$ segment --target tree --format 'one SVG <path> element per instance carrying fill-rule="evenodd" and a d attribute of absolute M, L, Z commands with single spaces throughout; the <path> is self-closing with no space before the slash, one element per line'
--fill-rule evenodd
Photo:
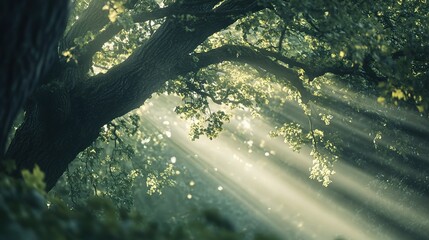
<path fill-rule="evenodd" d="M 74 10 L 71 14 L 66 32 L 54 47 L 58 47 L 58 56 L 34 93 L 27 101 L 25 109 L 25 119 L 16 132 L 4 159 L 14 159 L 17 166 L 16 175 L 23 169 L 32 169 L 35 163 L 46 173 L 47 189 L 51 189 L 73 159 L 96 139 L 102 126 L 140 106 L 156 92 L 176 93 L 184 98 L 185 105 L 175 110 L 190 117 L 201 119 L 207 123 L 193 126 L 194 137 L 203 134 L 215 137 L 229 117 L 221 112 L 207 112 L 209 101 L 234 107 L 247 107 L 257 104 L 264 105 L 264 98 L 258 98 L 259 92 L 248 87 L 242 89 L 232 81 L 220 81 L 218 77 L 227 62 L 253 68 L 266 79 L 287 87 L 308 112 L 310 104 L 326 106 L 338 103 L 319 95 L 317 88 L 328 88 L 328 83 L 314 81 L 328 75 L 337 81 L 347 81 L 351 90 L 365 87 L 374 88 L 380 104 L 393 103 L 426 116 L 429 102 L 426 98 L 428 91 L 428 53 L 428 5 L 420 1 L 393 1 L 373 2 L 333 1 L 329 3 L 318 1 L 209 0 L 153 1 L 94 0 L 89 3 L 74 1 Z M 323 179 L 331 174 L 331 161 L 313 153 L 319 162 L 314 174 Z M 426 133 L 416 131 L 412 126 L 398 122 L 397 127 L 413 131 L 424 139 Z M 317 134 L 312 130 L 312 142 L 316 146 Z M 8 84 L 5 89 L 13 89 Z"/>
<path fill-rule="evenodd" d="M 0 82 L 1 86 L 0 95 L 0 155 L 3 156 L 8 135 L 10 129 L 16 116 L 29 96 L 38 85 L 39 80 L 50 67 L 52 60 L 56 55 L 55 48 L 65 28 L 67 16 L 67 1 L 3 1 L 0 6 L 1 10 L 2 35 L 0 44 L 2 48 L 2 58 L 0 64 Z"/>

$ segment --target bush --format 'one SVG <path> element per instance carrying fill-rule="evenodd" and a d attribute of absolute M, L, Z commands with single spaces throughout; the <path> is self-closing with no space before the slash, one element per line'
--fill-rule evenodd
<path fill-rule="evenodd" d="M 88 199 L 86 203 L 73 209 L 69 208 L 62 200 L 49 197 L 40 187 L 43 186 L 43 173 L 36 167 L 32 173 L 28 172 L 23 173 L 24 181 L 15 179 L 3 174 L 0 175 L 0 239 L 85 239 L 119 239 L 123 240 L 132 239 L 153 239 L 157 240 L 168 239 L 243 239 L 242 235 L 235 232 L 231 223 L 214 210 L 206 211 L 202 213 L 196 213 L 191 222 L 173 227 L 152 223 L 146 220 L 140 214 L 117 209 L 108 199 L 98 198 Z M 272 239 L 274 238 L 258 236 L 254 239 Z"/>

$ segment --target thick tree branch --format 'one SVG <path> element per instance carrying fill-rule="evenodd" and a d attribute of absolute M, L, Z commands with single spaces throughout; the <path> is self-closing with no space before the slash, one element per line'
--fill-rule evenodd
<path fill-rule="evenodd" d="M 288 68 L 277 63 L 264 54 L 249 47 L 229 45 L 226 45 L 219 48 L 211 50 L 207 52 L 197 54 L 193 57 L 199 60 L 190 60 L 187 64 L 187 66 L 181 66 L 182 71 L 195 71 L 202 68 L 225 61 L 240 62 L 249 64 L 256 68 L 261 68 L 275 75 L 279 79 L 283 80 L 287 83 L 289 83 L 298 90 L 304 102 L 309 102 L 312 98 L 312 94 L 304 86 L 296 71 Z"/>
<path fill-rule="evenodd" d="M 22 169 L 32 169 L 37 163 L 46 175 L 47 190 L 51 189 L 59 178 L 65 171 L 69 163 L 75 158 L 77 154 L 91 144 L 97 138 L 100 127 L 114 119 L 140 106 L 168 80 L 178 76 L 182 72 L 179 67 L 183 61 L 187 61 L 191 52 L 211 35 L 227 27 L 236 21 L 240 17 L 222 16 L 213 16 L 197 21 L 184 22 L 193 29 L 193 31 L 185 30 L 183 23 L 168 17 L 165 22 L 144 45 L 136 49 L 130 57 L 120 64 L 112 68 L 105 74 L 100 74 L 91 78 L 78 80 L 74 87 L 68 91 L 59 91 L 63 88 L 60 84 L 55 92 L 48 91 L 35 101 L 34 106 L 28 110 L 24 122 L 18 130 L 8 150 L 7 156 L 17 161 L 17 176 Z M 255 4 L 257 0 L 226 1 L 224 4 L 228 3 L 236 9 L 243 9 L 254 12 L 263 8 Z M 222 5 L 215 9 L 222 10 Z"/>

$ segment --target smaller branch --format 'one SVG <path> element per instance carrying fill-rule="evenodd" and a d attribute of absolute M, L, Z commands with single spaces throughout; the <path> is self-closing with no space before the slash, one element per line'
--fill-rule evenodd
<path fill-rule="evenodd" d="M 209 98 L 215 103 L 219 105 L 221 105 L 225 103 L 238 104 L 242 103 L 242 101 L 236 101 L 228 99 L 229 94 L 226 94 L 223 98 L 219 99 L 217 99 L 212 95 L 208 93 L 198 89 L 194 89 L 193 91 L 198 94 L 204 97 L 208 97 Z"/>
<path fill-rule="evenodd" d="M 358 75 L 358 66 L 354 67 L 324 67 L 316 68 L 300 62 L 294 59 L 286 57 L 284 55 L 274 52 L 263 49 L 258 48 L 258 51 L 266 55 L 267 56 L 274 58 L 286 64 L 290 67 L 296 67 L 305 70 L 306 74 L 309 78 L 311 82 L 314 78 L 319 77 L 327 73 L 330 73 L 338 75 L 354 75 L 352 74 Z"/>
<path fill-rule="evenodd" d="M 426 62 L 429 60 L 429 45 L 425 46 L 419 46 L 411 48 L 411 47 L 400 50 L 392 54 L 392 58 L 396 60 L 397 59 L 401 57 L 409 57 L 417 61 Z"/>
<path fill-rule="evenodd" d="M 249 64 L 257 68 L 262 68 L 276 76 L 279 80 L 282 79 L 291 84 L 298 90 L 304 102 L 307 102 L 312 99 L 312 95 L 304 86 L 302 81 L 296 72 L 273 61 L 267 56 L 248 47 L 242 46 L 225 45 L 219 48 L 206 52 L 194 55 L 199 59 L 196 63 L 191 60 L 188 66 L 180 66 L 182 71 L 194 71 L 207 66 L 225 61 L 229 61 L 245 63 Z"/>
<path fill-rule="evenodd" d="M 92 184 L 94 191 L 94 195 L 97 196 L 98 196 L 97 186 L 94 182 L 93 185 Z"/>
<path fill-rule="evenodd" d="M 109 69 L 109 68 L 99 65 L 95 64 L 92 66 L 98 68 L 108 71 Z"/>
<path fill-rule="evenodd" d="M 205 81 L 197 77 L 197 73 L 195 71 L 194 73 L 194 78 L 197 79 L 198 83 L 200 83 L 200 87 L 196 87 L 191 84 L 188 82 L 186 82 L 186 85 L 188 89 L 201 96 L 204 97 L 211 99 L 213 102 L 219 105 L 221 105 L 225 103 L 238 104 L 243 103 L 243 101 L 237 100 L 239 101 L 231 100 L 228 98 L 230 95 L 230 89 L 227 89 L 225 95 L 220 98 L 217 98 L 211 94 L 206 92 L 203 86 L 202 87 L 202 82 Z"/>
<path fill-rule="evenodd" d="M 310 133 L 312 137 L 312 144 L 314 148 L 315 151 L 318 152 L 318 148 L 316 138 L 314 132 L 313 126 L 312 117 L 311 115 L 307 115 L 309 121 Z M 313 109 L 311 108 L 310 108 L 311 110 Z"/>
<path fill-rule="evenodd" d="M 66 171 L 66 175 L 69 185 L 68 183 L 69 187 L 70 197 L 71 201 L 76 207 L 77 203 L 75 198 L 75 194 L 76 196 L 77 194 L 73 186 L 73 183 L 70 182 L 71 178 L 71 176 L 70 171 L 68 165 Z"/>
<path fill-rule="evenodd" d="M 278 53 L 281 54 L 283 46 L 283 43 L 286 33 L 287 30 L 286 27 L 283 27 L 281 32 L 278 44 Z"/>
<path fill-rule="evenodd" d="M 304 64 L 299 62 L 296 60 L 292 58 L 285 57 L 285 56 L 279 53 L 275 52 L 260 48 L 256 48 L 258 51 L 259 52 L 265 55 L 276 59 L 286 64 L 290 67 L 292 68 L 295 67 L 310 71 L 310 67 Z"/>
<path fill-rule="evenodd" d="M 114 139 L 114 145 L 115 149 L 117 145 L 117 142 L 120 143 L 122 142 L 122 140 L 118 134 L 117 132 L 119 128 L 120 127 L 116 124 L 112 122 L 110 122 L 109 125 L 110 125 L 114 128 L 113 129 L 112 133 L 114 137 L 113 141 Z"/>
<path fill-rule="evenodd" d="M 315 21 L 314 23 L 314 18 L 309 14 L 305 14 L 306 19 L 310 26 L 314 28 L 317 32 L 321 33 L 322 32 L 319 28 L 318 26 L 317 28 Z"/>
<path fill-rule="evenodd" d="M 74 23 L 70 29 L 65 35 L 61 43 L 60 51 L 68 49 L 74 46 L 74 39 L 85 35 L 88 31 L 97 32 L 102 29 L 105 25 L 109 23 L 108 15 L 107 12 L 102 9 L 107 2 L 103 0 L 92 0 L 86 10 L 80 15 L 78 20 Z"/>
<path fill-rule="evenodd" d="M 381 76 L 380 76 L 373 70 L 372 66 L 371 66 L 374 60 L 368 53 L 364 58 L 362 67 L 363 69 L 363 74 L 370 79 L 371 79 L 376 83 L 383 82 L 387 81 L 387 77 Z"/>

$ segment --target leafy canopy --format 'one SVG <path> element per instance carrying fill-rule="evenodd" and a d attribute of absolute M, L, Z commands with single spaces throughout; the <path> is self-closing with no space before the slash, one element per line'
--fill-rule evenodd
<path fill-rule="evenodd" d="M 367 106 L 358 106 L 346 99 L 345 106 L 343 96 L 354 92 L 368 99 L 376 107 L 388 111 L 392 104 L 399 109 L 408 109 L 427 117 L 429 105 L 428 94 L 428 75 L 429 5 L 423 0 L 399 1 L 342 1 L 274 0 L 257 2 L 267 7 L 259 12 L 245 14 L 231 26 L 212 35 L 191 54 L 196 66 L 206 59 L 204 54 L 212 53 L 224 61 L 206 66 L 168 81 L 159 92 L 178 96 L 183 100 L 174 110 L 182 117 L 191 121 L 190 138 L 197 139 L 202 135 L 212 138 L 216 137 L 233 115 L 232 111 L 224 109 L 240 109 L 251 112 L 253 116 L 263 115 L 274 119 L 278 126 L 270 134 L 275 137 L 281 136 L 294 150 L 299 151 L 303 145 L 309 146 L 314 160 L 310 176 L 327 186 L 334 171 L 333 164 L 345 150 L 340 148 L 341 139 L 337 131 L 329 127 L 337 110 L 341 107 L 344 114 L 336 117 L 337 123 L 350 121 L 346 114 L 360 118 L 354 113 L 362 110 Z M 149 187 L 149 193 L 160 191 L 161 186 L 174 184 L 167 179 L 175 175 L 172 166 L 158 168 L 152 173 L 145 164 L 154 164 L 163 148 L 157 137 L 150 137 L 150 130 L 138 128 L 138 117 L 131 115 L 106 125 L 95 143 L 77 158 L 83 163 L 73 171 L 67 173 L 68 179 L 73 182 L 85 175 L 84 181 L 98 192 L 100 185 L 103 193 L 111 196 L 124 195 L 138 176 L 143 177 Z M 187 1 L 133 1 L 115 0 L 106 2 L 102 7 L 111 22 L 97 33 L 89 31 L 74 41 L 75 45 L 62 54 L 68 59 L 73 59 L 85 45 L 95 41 L 112 26 L 117 26 L 121 30 L 106 42 L 93 58 L 90 75 L 102 74 L 122 62 L 141 45 L 146 43 L 166 20 L 165 16 L 183 23 L 183 28 L 190 32 L 194 31 L 190 23 L 205 19 L 204 11 L 180 9 Z M 304 122 L 278 116 L 276 112 L 281 112 L 295 100 L 308 120 Z M 70 19 L 69 29 L 84 13 L 87 1 L 74 1 L 75 7 Z M 388 117 L 381 114 L 368 131 L 382 132 Z M 390 150 L 401 155 L 412 139 L 392 143 Z M 170 8 L 176 11 L 141 21 L 139 17 Z M 125 163 L 144 153 L 145 167 Z M 106 182 L 107 176 L 114 180 L 115 173 L 121 180 L 115 185 Z M 141 148 L 137 142 L 150 142 L 151 146 Z M 110 187 L 120 185 L 124 192 L 120 193 Z M 94 171 L 104 166 L 109 166 L 109 169 Z M 290 79 L 292 73 L 298 81 Z M 129 201 L 123 199 L 124 205 L 128 205 Z M 219 108 L 213 105 L 221 105 L 227 108 Z"/>

